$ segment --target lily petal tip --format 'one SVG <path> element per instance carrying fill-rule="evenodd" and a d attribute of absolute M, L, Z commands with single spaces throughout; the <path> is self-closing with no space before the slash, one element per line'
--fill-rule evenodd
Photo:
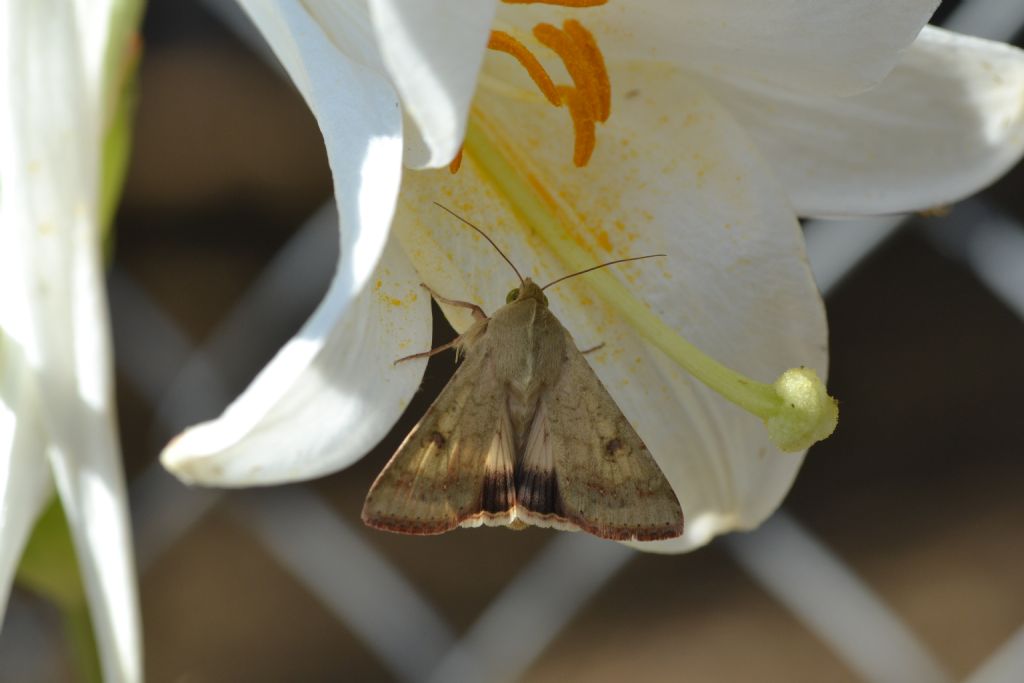
<path fill-rule="evenodd" d="M 208 434 L 210 430 L 208 424 L 201 424 L 188 429 L 174 437 L 161 452 L 160 461 L 164 468 L 185 484 L 191 485 L 214 481 L 223 474 L 220 467 L 213 464 L 211 456 L 220 449 L 211 448 L 210 440 Z"/>

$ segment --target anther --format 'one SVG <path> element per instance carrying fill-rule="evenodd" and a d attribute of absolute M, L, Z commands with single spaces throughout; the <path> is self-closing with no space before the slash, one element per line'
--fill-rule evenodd
<path fill-rule="evenodd" d="M 450 173 L 454 174 L 457 173 L 461 165 L 462 160 L 463 156 L 463 149 L 461 145 L 457 153 L 450 163 L 449 168 Z"/>
<path fill-rule="evenodd" d="M 577 21 L 569 19 L 563 23 L 563 29 L 569 37 L 573 39 L 581 56 L 581 61 L 586 67 L 594 97 L 598 103 L 594 110 L 594 117 L 596 121 L 603 122 L 607 120 L 610 114 L 611 98 L 611 86 L 603 56 L 592 34 L 581 24 Z"/>
<path fill-rule="evenodd" d="M 595 66 L 587 62 L 581 46 L 567 30 L 559 29 L 551 24 L 541 23 L 534 27 L 533 32 L 538 41 L 553 51 L 559 56 L 585 103 L 593 120 L 599 120 L 598 116 L 601 112 L 601 103 L 598 96 L 598 78 Z M 579 30 L 586 31 L 578 23 L 570 20 L 563 24 L 567 29 L 570 23 L 576 24 Z M 599 64 L 603 71 L 603 58 Z"/>
<path fill-rule="evenodd" d="M 582 167 L 587 164 L 596 146 L 595 120 L 591 117 L 590 106 L 578 89 L 566 86 L 561 86 L 557 89 L 563 101 L 568 107 L 573 125 L 575 139 L 574 144 L 573 161 L 575 166 Z"/>
<path fill-rule="evenodd" d="M 538 87 L 551 104 L 557 107 L 561 104 L 555 85 L 546 71 L 533 54 L 519 41 L 509 34 L 502 31 L 492 31 L 488 43 L 488 48 L 511 55 L 521 64 Z"/>

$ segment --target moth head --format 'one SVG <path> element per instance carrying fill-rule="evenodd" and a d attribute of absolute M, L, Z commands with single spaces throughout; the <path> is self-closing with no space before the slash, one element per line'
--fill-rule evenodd
<path fill-rule="evenodd" d="M 541 288 L 531 280 L 525 277 L 521 286 L 514 288 L 507 293 L 506 300 L 507 304 L 521 299 L 532 298 L 539 300 L 544 306 L 548 306 L 548 301 Z"/>

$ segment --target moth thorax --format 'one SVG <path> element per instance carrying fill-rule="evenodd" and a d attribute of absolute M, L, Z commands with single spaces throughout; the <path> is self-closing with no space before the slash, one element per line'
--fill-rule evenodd
<path fill-rule="evenodd" d="M 542 288 L 528 278 L 525 278 L 521 286 L 514 288 L 507 293 L 506 300 L 506 304 L 519 300 L 530 298 L 536 299 L 541 302 L 547 307 L 548 301 L 542 290 Z"/>

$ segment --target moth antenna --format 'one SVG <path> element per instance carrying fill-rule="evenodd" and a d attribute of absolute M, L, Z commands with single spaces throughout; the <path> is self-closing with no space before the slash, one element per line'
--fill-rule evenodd
<path fill-rule="evenodd" d="M 625 258 L 611 261 L 604 263 L 573 273 L 561 277 L 545 285 L 541 289 L 542 291 L 554 285 L 570 278 L 590 272 L 604 267 L 621 263 L 657 257 L 663 257 L 668 256 L 665 254 L 653 254 L 642 256 Z"/>
<path fill-rule="evenodd" d="M 524 284 L 525 280 L 516 267 L 512 262 L 490 237 L 481 229 L 469 221 L 445 206 L 435 201 L 434 204 L 447 212 L 463 223 L 475 230 L 487 240 L 510 266 L 513 270 L 519 279 L 521 284 Z"/>

